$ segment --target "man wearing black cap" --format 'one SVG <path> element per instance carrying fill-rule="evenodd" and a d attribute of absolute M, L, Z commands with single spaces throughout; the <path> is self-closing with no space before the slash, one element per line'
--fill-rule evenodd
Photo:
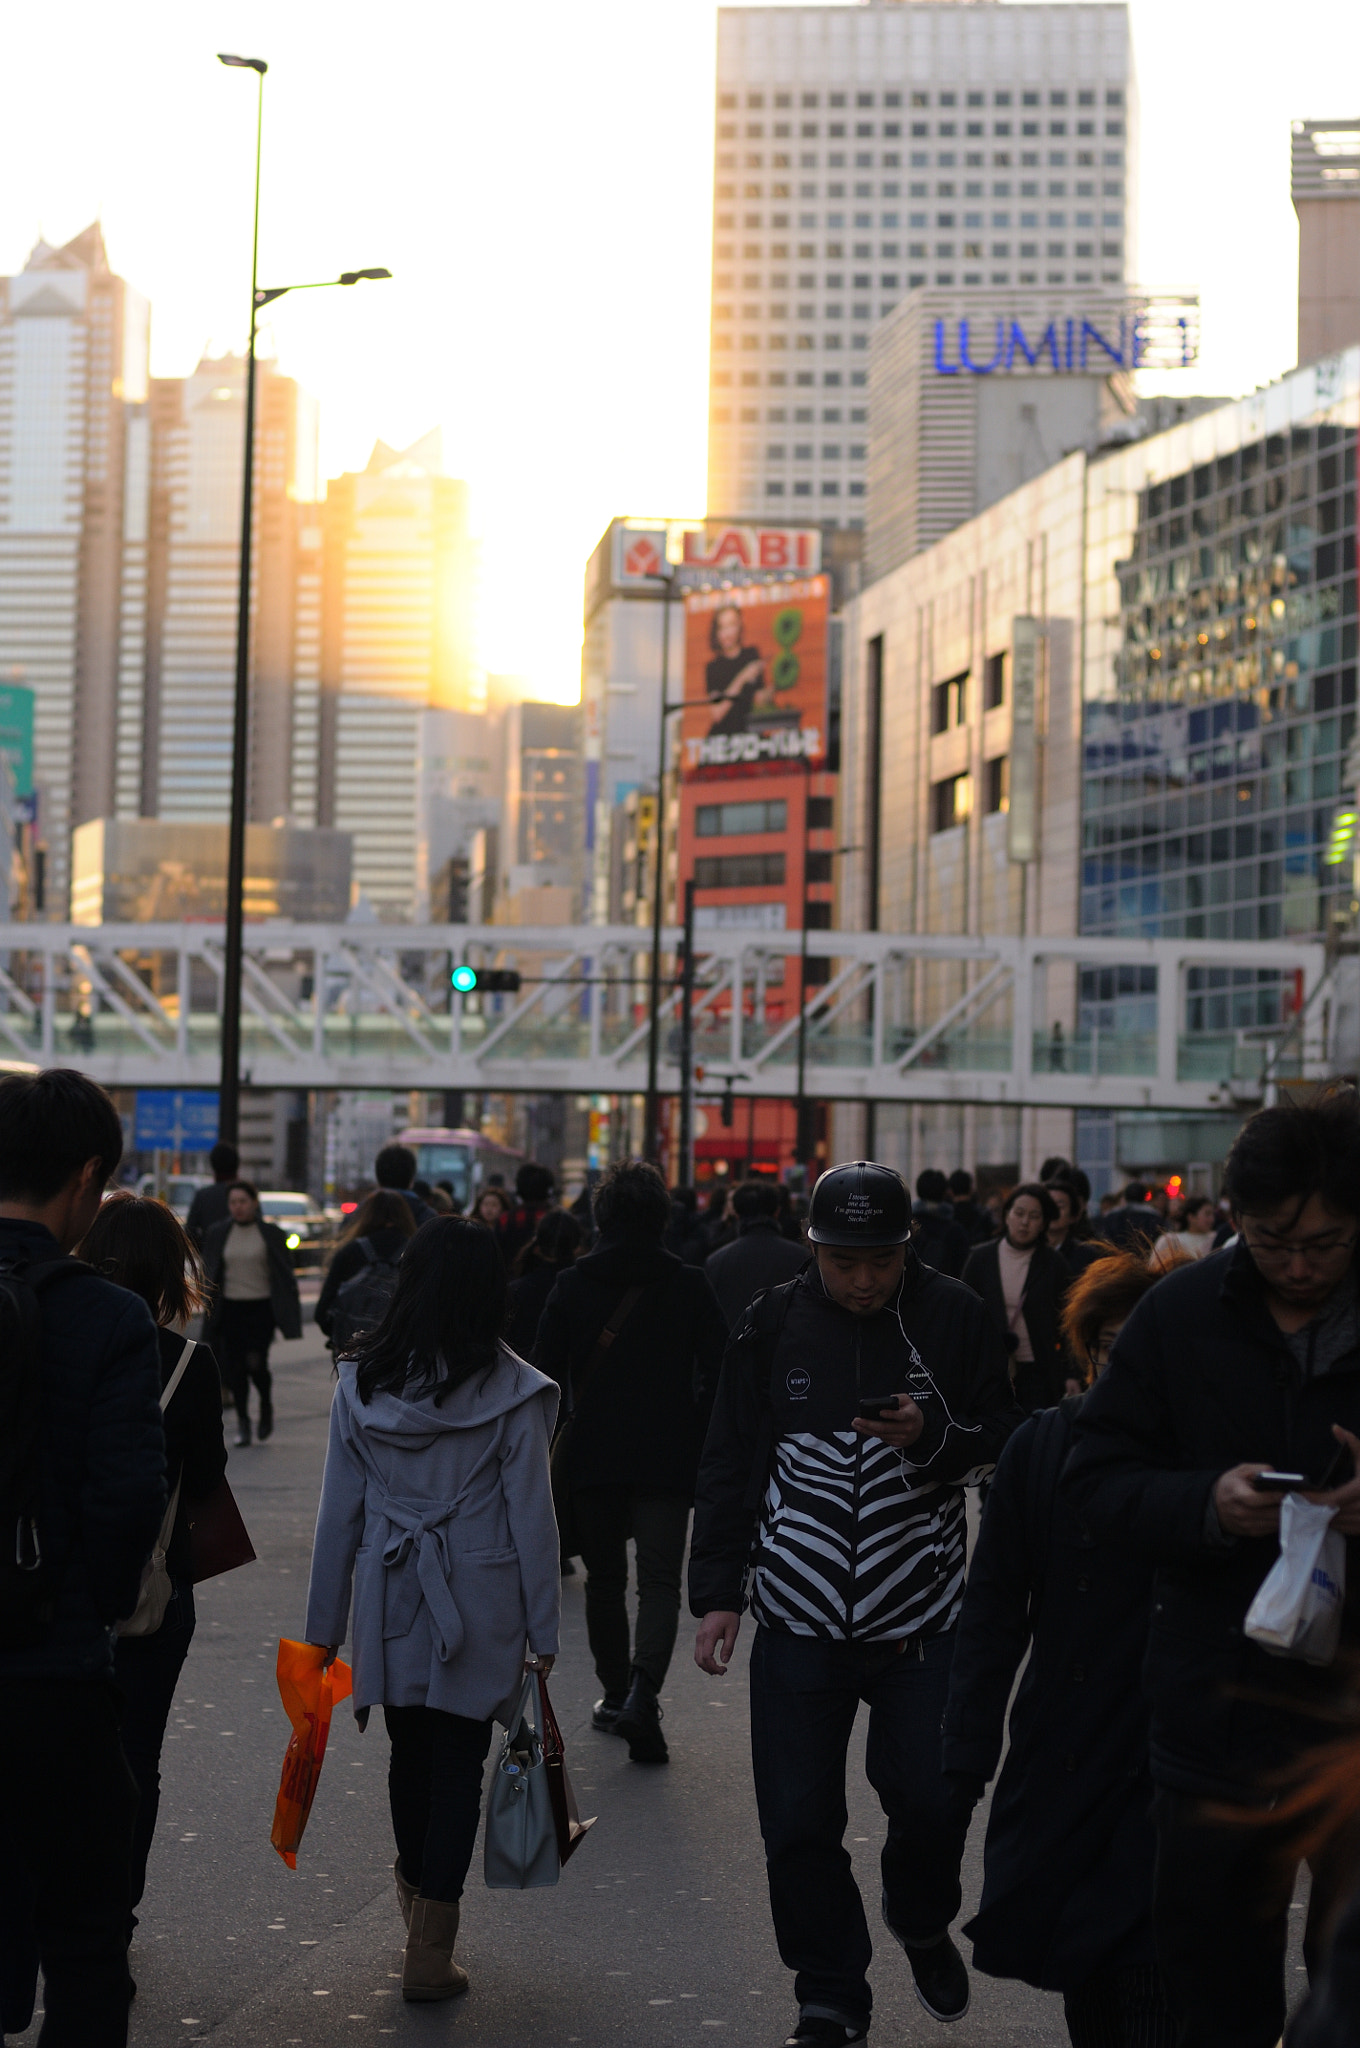
<path fill-rule="evenodd" d="M 1018 1420 L 1003 1347 L 975 1293 L 920 1263 L 910 1245 L 911 1198 L 893 1169 L 863 1161 L 832 1168 L 814 1187 L 808 1224 L 815 1262 L 799 1277 L 756 1298 L 729 1341 L 700 1473 L 690 1563 L 690 1608 L 701 1621 L 694 1654 L 702 1670 L 721 1677 L 731 1659 L 748 1594 L 757 1629 L 750 1658 L 753 1758 L 772 1909 L 781 1956 L 795 1972 L 800 2020 L 784 2048 L 844 2048 L 867 2037 L 872 1998 L 866 1975 L 872 1944 L 845 1848 L 844 1776 L 849 1738 L 860 1701 L 870 1706 L 866 1769 L 889 1821 L 882 1859 L 884 1924 L 907 1953 L 920 2003 L 938 2020 L 960 2019 L 970 2004 L 967 1970 L 947 1931 L 960 1906 L 959 1872 L 973 1794 L 943 1776 L 940 1729 L 963 1585 L 966 1534 L 963 1487 L 985 1476 Z"/>

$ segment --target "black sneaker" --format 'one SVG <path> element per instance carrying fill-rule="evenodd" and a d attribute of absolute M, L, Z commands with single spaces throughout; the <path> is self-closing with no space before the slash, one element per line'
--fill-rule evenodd
<path fill-rule="evenodd" d="M 272 1406 L 262 1404 L 257 1427 L 257 1440 L 261 1443 L 266 1442 L 273 1432 L 274 1422 Z"/>
<path fill-rule="evenodd" d="M 628 1741 L 630 1761 L 648 1764 L 664 1764 L 669 1762 L 669 1751 L 661 1729 L 662 1712 L 653 1686 L 643 1673 L 635 1672 L 626 1698 L 616 1719 L 614 1732 Z"/>
<path fill-rule="evenodd" d="M 624 1704 L 624 1696 L 607 1694 L 595 1702 L 591 1718 L 591 1727 L 600 1732 L 615 1734 L 617 1721 Z"/>
<path fill-rule="evenodd" d="M 968 2012 L 971 1996 L 970 1980 L 962 1956 L 948 1933 L 927 1947 L 910 1944 L 889 1917 L 885 1901 L 883 1908 L 883 1924 L 904 1949 L 911 1967 L 917 1997 L 924 2009 L 939 2022 L 951 2022 L 961 2018 Z"/>
<path fill-rule="evenodd" d="M 782 2048 L 851 2048 L 851 2044 L 862 2043 L 868 2039 L 867 2029 L 858 2027 L 854 2024 L 819 2016 L 801 2017 L 793 2033 L 786 2040 Z"/>
<path fill-rule="evenodd" d="M 241 1417 L 238 1421 L 237 1433 L 235 1441 L 236 1447 L 249 1447 L 252 1441 L 251 1432 L 251 1426 L 248 1418 Z"/>

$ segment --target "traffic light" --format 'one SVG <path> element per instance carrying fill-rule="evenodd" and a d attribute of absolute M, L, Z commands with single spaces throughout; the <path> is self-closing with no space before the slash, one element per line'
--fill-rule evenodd
<path fill-rule="evenodd" d="M 462 963 L 452 970 L 451 981 L 453 989 L 461 994 L 517 992 L 521 986 L 521 976 L 517 970 L 475 968 Z"/>

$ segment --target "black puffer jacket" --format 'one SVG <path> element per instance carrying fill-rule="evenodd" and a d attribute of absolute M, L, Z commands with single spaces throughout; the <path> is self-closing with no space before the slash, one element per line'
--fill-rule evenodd
<path fill-rule="evenodd" d="M 887 1639 L 945 1628 L 953 1622 L 962 1588 L 965 1534 L 962 1485 L 991 1471 L 1002 1443 L 1021 1418 L 1011 1393 L 1002 1346 L 980 1301 L 970 1289 L 921 1265 L 908 1246 L 902 1285 L 895 1300 L 872 1317 L 855 1316 L 829 1299 L 815 1265 L 753 1303 L 728 1343 L 699 1481 L 688 1581 L 693 1613 L 741 1610 L 744 1575 L 760 1532 L 752 1599 L 758 1618 L 769 1625 L 832 1639 Z M 851 1427 L 862 1396 L 904 1392 L 914 1397 L 924 1414 L 924 1434 L 903 1454 Z"/>
<path fill-rule="evenodd" d="M 1111 1363 L 1080 1407 L 1064 1482 L 1097 1541 L 1130 1544 L 1157 1566 L 1152 1625 L 1144 1678 L 1152 1709 L 1151 1754 L 1155 1781 L 1192 1794 L 1246 1801 L 1261 1797 L 1267 1777 L 1327 1736 L 1326 1718 L 1340 1683 L 1335 1671 L 1269 1655 L 1243 1635 L 1246 1610 L 1279 1553 L 1275 1537 L 1214 1540 L 1206 1516 L 1215 1482 L 1224 1471 L 1249 1460 L 1321 1476 L 1334 1456 L 1333 1422 L 1360 1434 L 1360 1348 L 1352 1348 L 1328 1370 L 1305 1379 L 1266 1306 L 1260 1279 L 1244 1243 L 1169 1274 L 1138 1304 L 1115 1345 Z M 1342 1647 L 1360 1651 L 1360 1539 L 1350 1538 Z"/>
<path fill-rule="evenodd" d="M 570 1442 L 570 1477 L 574 1487 L 620 1485 L 646 1492 L 692 1496 L 726 1336 L 725 1322 L 706 1275 L 658 1247 L 603 1241 L 599 1249 L 562 1272 L 543 1310 L 532 1362 L 555 1379 L 563 1391 L 563 1412 L 576 1411 Z M 640 1283 L 645 1291 L 576 1401 L 573 1383 L 593 1354 L 600 1334 L 627 1290 Z"/>
<path fill-rule="evenodd" d="M 44 1401 L 41 1428 L 42 1484 L 39 1528 L 59 1587 L 56 1616 L 43 1644 L 28 1650 L 0 1651 L 0 1678 L 94 1678 L 113 1674 L 112 1624 L 136 1606 L 143 1566 L 151 1551 L 166 1504 L 164 1441 L 159 1405 L 161 1379 L 157 1335 L 148 1307 L 139 1297 L 92 1273 L 58 1280 L 41 1294 Z M 0 1221 L 0 1254 L 24 1253 L 34 1264 L 59 1258 L 57 1242 L 42 1225 L 3 1217 Z"/>

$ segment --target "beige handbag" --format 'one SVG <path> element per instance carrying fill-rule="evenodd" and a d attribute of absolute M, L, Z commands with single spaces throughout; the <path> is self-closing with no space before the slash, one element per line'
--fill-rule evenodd
<path fill-rule="evenodd" d="M 148 1563 L 144 1568 L 138 1602 L 132 1614 L 117 1624 L 119 1637 L 143 1637 L 159 1631 L 173 1591 L 166 1564 L 166 1554 L 177 1517 L 183 1470 L 173 1490 Z M 163 1417 L 175 1393 L 196 1345 L 194 1340 L 186 1339 L 182 1353 L 161 1395 L 160 1408 Z"/>

